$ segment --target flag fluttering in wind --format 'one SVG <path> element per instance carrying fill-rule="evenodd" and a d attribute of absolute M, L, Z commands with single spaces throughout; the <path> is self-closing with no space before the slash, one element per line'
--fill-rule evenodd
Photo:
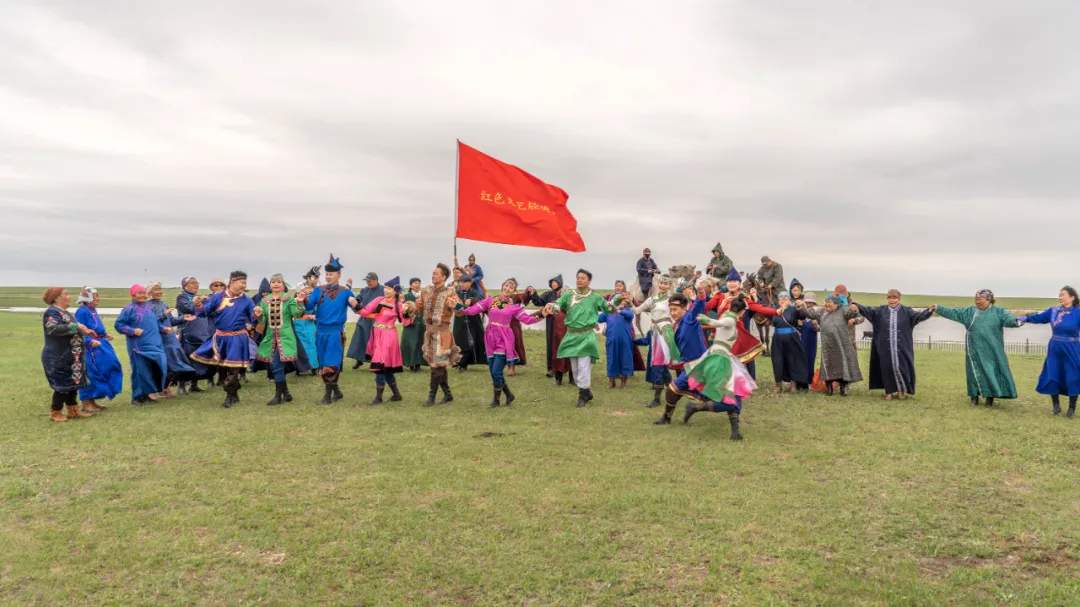
<path fill-rule="evenodd" d="M 577 230 L 577 222 L 567 208 L 568 194 L 560 188 L 546 183 L 517 167 L 500 161 L 458 141 L 458 176 L 456 237 L 479 241 L 522 246 L 558 249 L 580 252 L 586 251 L 583 241 Z"/>

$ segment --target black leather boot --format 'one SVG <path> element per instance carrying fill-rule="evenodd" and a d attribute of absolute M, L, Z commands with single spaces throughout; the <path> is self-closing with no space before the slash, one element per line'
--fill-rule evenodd
<path fill-rule="evenodd" d="M 1066 412 L 1066 417 L 1070 419 L 1074 417 L 1077 403 L 1077 396 L 1070 396 L 1069 401 L 1069 405 L 1067 413 Z"/>
<path fill-rule="evenodd" d="M 554 372 L 555 385 L 560 386 L 563 384 L 563 373 L 561 372 Z"/>
<path fill-rule="evenodd" d="M 827 396 L 833 396 L 834 394 L 834 383 L 830 381 L 826 382 L 826 392 Z"/>
<path fill-rule="evenodd" d="M 1052 411 L 1052 415 L 1059 415 L 1061 412 L 1060 401 L 1059 396 L 1055 395 L 1051 396 L 1053 406 Z"/>
<path fill-rule="evenodd" d="M 324 384 L 324 395 L 322 399 L 318 401 L 318 404 L 323 405 L 331 405 L 333 401 L 333 397 L 331 383 L 328 375 L 324 374 L 322 377 Z"/>
<path fill-rule="evenodd" d="M 423 405 L 425 407 L 432 407 L 435 403 L 435 398 L 438 390 L 439 384 L 437 370 L 432 368 L 429 383 L 429 394 Z"/>
<path fill-rule="evenodd" d="M 976 397 L 972 397 L 970 400 L 970 406 L 973 407 L 978 407 L 979 403 L 979 399 L 976 395 Z"/>
<path fill-rule="evenodd" d="M 586 394 L 586 390 L 579 388 L 578 399 L 575 406 L 579 408 L 584 407 L 587 402 Z"/>
<path fill-rule="evenodd" d="M 704 410 L 701 406 L 705 403 L 699 403 L 692 400 L 689 400 L 685 408 L 684 418 L 683 423 L 687 424 L 690 418 L 695 414 L 700 411 Z"/>
<path fill-rule="evenodd" d="M 275 395 L 265 403 L 269 406 L 280 405 L 283 401 L 283 393 L 284 391 L 282 386 L 283 382 L 276 382 L 275 387 Z"/>
<path fill-rule="evenodd" d="M 439 402 L 439 404 L 446 404 L 452 402 L 454 399 L 451 390 L 449 386 L 448 381 L 444 381 L 439 385 L 443 393 L 443 398 Z"/>
<path fill-rule="evenodd" d="M 665 390 L 665 409 L 661 417 L 654 421 L 654 425 L 663 425 L 670 424 L 673 413 L 681 397 L 681 396 L 669 389 Z"/>
<path fill-rule="evenodd" d="M 988 408 L 992 408 L 994 403 L 994 398 L 992 397 L 987 397 L 985 400 L 985 406 Z"/>
<path fill-rule="evenodd" d="M 844 397 L 848 396 L 848 391 L 847 382 L 845 381 L 841 381 L 840 384 L 840 395 Z"/>
<path fill-rule="evenodd" d="M 402 396 L 398 388 L 398 386 L 395 381 L 395 383 L 389 384 L 392 393 L 392 397 L 390 398 L 390 402 L 399 402 L 403 400 Z"/>
<path fill-rule="evenodd" d="M 179 382 L 178 387 L 178 394 L 181 396 L 188 396 L 188 391 L 186 386 L 186 382 Z"/>
<path fill-rule="evenodd" d="M 371 405 L 375 405 L 383 403 L 383 397 L 385 386 L 376 386 L 376 395 L 374 399 L 368 403 Z"/>
<path fill-rule="evenodd" d="M 661 402 L 660 398 L 663 391 L 663 386 L 658 386 L 654 384 L 653 389 L 654 394 L 653 398 L 649 403 L 644 404 L 648 408 L 652 408 L 660 406 Z"/>
<path fill-rule="evenodd" d="M 502 391 L 502 387 L 493 387 L 493 401 L 489 404 L 489 408 L 497 408 L 501 406 L 500 399 Z"/>
<path fill-rule="evenodd" d="M 282 396 L 282 403 L 289 403 L 293 401 L 293 397 L 290 391 L 286 380 L 281 382 Z"/>
<path fill-rule="evenodd" d="M 510 406 L 513 401 L 516 400 L 516 396 L 512 392 L 509 387 L 507 383 L 501 388 L 505 396 L 504 406 Z"/>
<path fill-rule="evenodd" d="M 729 420 L 732 430 L 730 440 L 743 440 L 743 437 L 740 432 L 739 413 L 729 413 Z"/>
<path fill-rule="evenodd" d="M 329 381 L 329 384 L 331 392 L 331 402 L 335 402 L 344 398 L 339 386 L 338 382 L 340 378 L 341 372 L 336 368 L 326 376 Z"/>

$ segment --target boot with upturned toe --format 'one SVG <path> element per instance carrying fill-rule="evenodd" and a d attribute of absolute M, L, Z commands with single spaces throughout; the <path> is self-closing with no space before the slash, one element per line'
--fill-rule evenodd
<path fill-rule="evenodd" d="M 502 390 L 505 396 L 504 406 L 510 406 L 513 401 L 516 400 L 516 397 L 509 388 L 508 384 L 504 384 Z"/>

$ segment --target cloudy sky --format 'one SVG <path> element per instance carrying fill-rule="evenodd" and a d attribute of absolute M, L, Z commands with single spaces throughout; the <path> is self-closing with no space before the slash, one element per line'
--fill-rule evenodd
<path fill-rule="evenodd" d="M 753 270 L 767 253 L 814 290 L 840 281 L 855 289 L 962 294 L 987 286 L 1004 295 L 1053 295 L 1064 282 L 1080 283 L 1080 9 L 1073 1 L 861 3 L 793 0 L 770 2 L 579 2 L 286 0 L 0 0 L 0 284 L 120 286 L 152 278 L 175 284 L 186 273 L 205 278 L 240 267 L 257 276 L 280 270 L 293 277 L 335 252 L 358 282 L 365 271 L 428 277 L 435 261 L 451 261 L 455 138 L 566 189 L 588 251 L 581 254 L 460 241 L 459 253 L 476 252 L 492 283 L 511 275 L 530 283 L 587 266 L 604 286 L 619 277 L 629 280 L 643 245 L 662 263 L 706 263 L 713 243 L 721 241 L 740 269 Z"/>

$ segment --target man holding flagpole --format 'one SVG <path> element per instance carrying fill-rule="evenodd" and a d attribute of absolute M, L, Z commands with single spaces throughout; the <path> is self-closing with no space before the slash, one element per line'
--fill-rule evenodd
<path fill-rule="evenodd" d="M 598 323 L 599 313 L 608 311 L 609 303 L 601 296 L 591 289 L 592 273 L 582 268 L 576 275 L 576 289 L 565 293 L 554 303 L 550 305 L 549 314 L 554 314 L 561 310 L 566 313 L 565 321 L 567 332 L 558 350 L 557 357 L 570 359 L 574 380 L 580 390 L 576 407 L 582 407 L 594 398 L 591 392 L 591 372 L 592 364 L 600 359 L 596 329 Z"/>

